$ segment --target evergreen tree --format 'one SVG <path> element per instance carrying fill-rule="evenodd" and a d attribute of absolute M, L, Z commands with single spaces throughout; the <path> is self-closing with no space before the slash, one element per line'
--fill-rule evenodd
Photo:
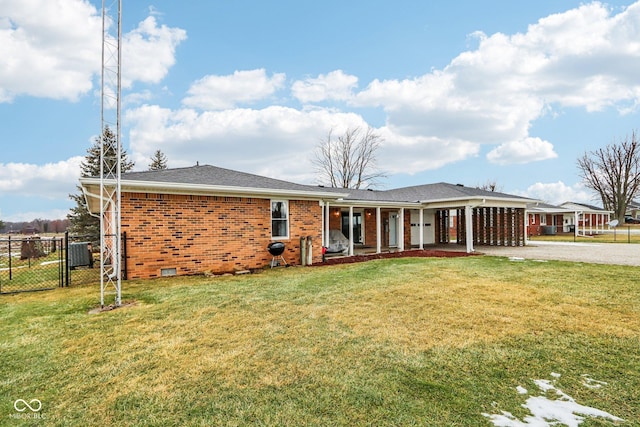
<path fill-rule="evenodd" d="M 68 231 L 72 234 L 82 236 L 98 247 L 100 240 L 100 221 L 99 217 L 91 215 L 88 210 L 85 198 L 81 188 L 77 185 L 78 194 L 70 194 L 69 196 L 76 204 L 67 216 L 69 223 Z M 101 142 L 98 136 L 91 147 L 87 150 L 87 154 L 81 165 L 81 177 L 100 177 L 100 168 Z M 116 136 L 107 125 L 103 132 L 103 137 L 107 147 L 105 159 L 106 168 L 114 168 L 116 160 Z M 127 155 L 126 150 L 122 149 L 121 154 L 121 173 L 129 171 L 134 167 L 134 162 L 130 161 Z"/>
<path fill-rule="evenodd" d="M 167 159 L 165 155 L 162 151 L 158 149 L 151 158 L 151 162 L 152 161 L 149 165 L 149 169 L 150 171 L 157 170 L 162 170 L 167 169 Z"/>

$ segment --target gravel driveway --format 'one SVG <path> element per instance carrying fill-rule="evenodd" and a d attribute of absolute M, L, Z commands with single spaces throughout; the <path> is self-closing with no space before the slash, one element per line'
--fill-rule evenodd
<path fill-rule="evenodd" d="M 476 246 L 476 252 L 493 256 L 516 257 L 527 259 L 556 260 L 621 265 L 640 266 L 640 244 L 617 244 L 558 242 L 529 241 L 526 247 L 508 247 Z"/>

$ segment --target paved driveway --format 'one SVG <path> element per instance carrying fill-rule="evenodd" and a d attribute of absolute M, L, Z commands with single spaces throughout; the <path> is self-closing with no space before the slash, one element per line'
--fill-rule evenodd
<path fill-rule="evenodd" d="M 640 266 L 640 244 L 630 244 L 616 243 L 612 244 L 592 243 L 554 242 L 530 241 L 526 247 L 506 247 L 476 246 L 476 252 L 494 256 L 515 257 L 527 259 L 557 260 L 620 265 Z"/>

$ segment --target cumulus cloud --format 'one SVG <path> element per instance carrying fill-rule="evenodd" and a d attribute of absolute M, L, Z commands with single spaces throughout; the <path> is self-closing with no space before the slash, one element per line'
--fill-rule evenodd
<path fill-rule="evenodd" d="M 539 161 L 556 157 L 552 141 L 544 141 L 530 134 L 531 123 L 554 109 L 578 107 L 592 112 L 615 106 L 622 114 L 632 112 L 640 103 L 640 26 L 640 3 L 635 3 L 615 16 L 604 4 L 596 2 L 542 19 L 529 27 L 526 32 L 512 35 L 497 33 L 489 36 L 480 32 L 472 34 L 478 41 L 478 48 L 459 54 L 447 67 L 410 79 L 374 80 L 353 98 L 353 105 L 365 107 L 382 107 L 387 113 L 387 121 L 399 134 L 409 137 L 425 137 L 448 141 L 455 140 L 478 144 L 498 145 L 488 156 L 492 162 L 503 164 Z"/>
<path fill-rule="evenodd" d="M 545 140 L 531 134 L 532 124 L 542 116 L 557 109 L 579 107 L 592 112 L 609 106 L 630 111 L 640 102 L 639 55 L 640 2 L 616 14 L 602 3 L 592 3 L 541 19 L 524 32 L 511 35 L 474 33 L 477 47 L 461 53 L 444 68 L 406 79 L 375 79 L 358 91 L 358 77 L 339 70 L 292 82 L 290 95 L 305 104 L 303 110 L 281 105 L 258 109 L 238 108 L 267 99 L 285 88 L 285 74 L 270 74 L 264 69 L 237 71 L 230 75 L 208 75 L 193 83 L 183 101 L 184 109 L 171 109 L 148 105 L 130 111 L 127 116 L 134 160 L 143 165 L 157 148 L 168 154 L 171 165 L 193 164 L 196 160 L 236 167 L 258 173 L 287 160 L 290 177 L 309 177 L 309 160 L 316 142 L 338 123 L 367 126 L 366 119 L 357 113 L 344 113 L 352 108 L 381 108 L 385 113 L 385 124 L 377 130 L 384 138 L 377 164 L 390 173 L 413 173 L 440 168 L 479 155 L 483 146 L 490 146 L 487 161 L 499 165 L 540 162 L 558 157 L 556 146 L 563 141 Z M 321 102 L 328 103 L 322 107 L 309 105 Z"/>
<path fill-rule="evenodd" d="M 73 101 L 90 92 L 99 77 L 101 68 L 102 20 L 100 11 L 87 1 L 79 0 L 0 0 L 0 79 L 0 102 L 11 102 L 16 96 L 29 96 Z M 157 83 L 167 74 L 168 70 L 175 62 L 175 50 L 178 44 L 186 38 L 185 30 L 158 25 L 155 16 L 150 16 L 130 32 L 123 35 L 123 85 L 128 88 L 136 81 Z"/>
<path fill-rule="evenodd" d="M 162 150 L 166 155 L 172 167 L 192 165 L 197 161 L 241 170 L 295 181 L 312 183 L 315 178 L 310 161 L 310 154 L 321 138 L 332 128 L 339 132 L 351 126 L 366 126 L 366 122 L 357 114 L 336 112 L 324 109 L 299 110 L 287 107 L 273 106 L 262 109 L 235 109 L 201 112 L 191 109 L 172 110 L 151 105 L 147 105 L 126 112 L 126 122 L 132 126 L 129 137 L 136 164 L 145 164 L 156 149 Z"/>
<path fill-rule="evenodd" d="M 183 100 L 183 104 L 188 107 L 198 108 L 208 110 L 219 110 L 232 108 L 239 104 L 252 103 L 270 96 L 283 86 L 286 76 L 282 73 L 277 73 L 269 78 L 264 68 L 244 71 L 236 71 L 231 75 L 220 76 L 216 75 L 208 75 L 192 84 L 188 91 L 188 96 Z"/>
<path fill-rule="evenodd" d="M 122 83 L 124 87 L 130 87 L 135 80 L 148 83 L 159 83 L 166 75 L 170 67 L 175 64 L 175 53 L 177 46 L 188 37 L 185 30 L 178 28 L 171 28 L 164 25 L 158 26 L 155 16 L 150 16 L 138 24 L 137 28 L 123 36 L 123 55 L 122 62 L 123 76 Z"/>
<path fill-rule="evenodd" d="M 91 89 L 93 76 L 101 67 L 100 51 L 101 37 L 101 18 L 94 6 L 82 0 L 67 0 L 63 2 L 54 2 L 43 0 L 0 0 L 0 7 L 3 17 L 0 23 L 0 102 L 10 102 L 18 95 L 26 95 L 59 99 L 76 100 Z"/>
<path fill-rule="evenodd" d="M 492 150 L 487 154 L 487 158 L 490 162 L 498 164 L 520 164 L 556 158 L 557 154 L 554 150 L 552 144 L 539 138 L 532 138 L 530 137 L 520 141 L 512 141 L 504 143 Z"/>
<path fill-rule="evenodd" d="M 291 89 L 294 97 L 304 103 L 315 102 L 319 102 L 327 100 L 349 100 L 353 95 L 353 90 L 357 87 L 358 79 L 356 76 L 346 74 L 341 70 L 335 70 L 325 75 L 321 74 L 316 78 L 310 78 L 294 82 Z"/>
<path fill-rule="evenodd" d="M 594 195 L 580 183 L 572 185 L 568 185 L 561 181 L 548 183 L 538 182 L 529 186 L 526 190 L 513 192 L 516 194 L 534 199 L 541 200 L 548 203 L 557 205 L 568 201 L 582 203 L 594 203 Z"/>
<path fill-rule="evenodd" d="M 72 158 L 54 163 L 48 163 L 44 165 L 40 165 L 25 163 L 12 163 L 0 164 L 0 192 L 4 195 L 37 196 L 50 199 L 65 198 L 70 194 L 76 192 L 76 187 L 81 171 L 80 167 L 83 157 L 72 157 Z"/>

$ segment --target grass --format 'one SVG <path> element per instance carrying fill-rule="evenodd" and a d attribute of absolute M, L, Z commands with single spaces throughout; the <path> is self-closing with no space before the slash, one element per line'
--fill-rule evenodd
<path fill-rule="evenodd" d="M 9 260 L 8 256 L 0 255 L 0 291 L 5 293 L 8 292 L 17 292 L 32 289 L 49 289 L 59 286 L 60 276 L 60 253 L 56 252 L 37 258 L 20 259 L 16 257 Z"/>
<path fill-rule="evenodd" d="M 584 236 L 580 235 L 575 237 L 573 233 L 561 233 L 554 235 L 529 236 L 529 240 L 534 241 L 555 241 L 570 242 L 601 243 L 630 243 L 635 244 L 640 243 L 640 234 L 636 231 L 640 229 L 640 225 L 626 225 L 615 228 L 615 230 L 607 230 L 603 231 L 592 230 L 596 234 Z"/>
<path fill-rule="evenodd" d="M 503 258 L 473 257 L 449 259 L 407 258 L 328 267 L 276 269 L 253 275 L 221 278 L 181 278 L 125 282 L 123 299 L 136 305 L 98 314 L 87 314 L 100 298 L 97 287 L 64 288 L 44 293 L 11 295 L 0 297 L 0 424 L 16 425 L 15 399 L 40 399 L 45 425 L 279 425 L 376 425 L 491 426 L 482 413 L 508 411 L 522 419 L 527 413 L 516 386 L 534 390 L 533 379 L 549 379 L 552 372 L 561 373 L 556 385 L 581 404 L 604 410 L 628 421 L 623 425 L 640 425 L 640 279 L 635 268 L 558 262 L 511 262 Z M 581 381 L 584 374 L 608 384 L 600 389 L 585 388 Z M 588 420 L 582 426 L 611 425 L 602 420 Z"/>

